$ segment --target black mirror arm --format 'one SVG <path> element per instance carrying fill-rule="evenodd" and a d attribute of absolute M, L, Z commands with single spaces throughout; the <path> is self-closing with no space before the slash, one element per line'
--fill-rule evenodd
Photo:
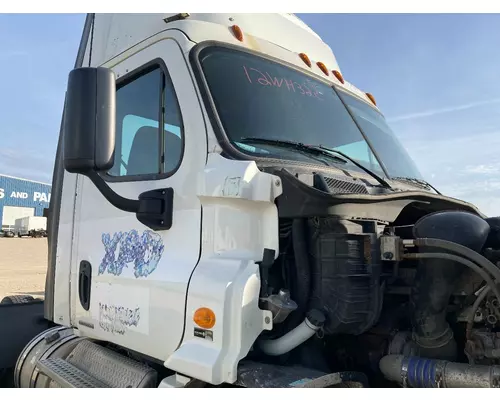
<path fill-rule="evenodd" d="M 121 196 L 112 190 L 101 177 L 96 171 L 90 171 L 85 174 L 93 183 L 97 188 L 102 195 L 114 206 L 122 211 L 135 213 L 139 212 L 140 206 L 140 200 L 132 200 Z"/>
<path fill-rule="evenodd" d="M 114 206 L 122 211 L 135 213 L 137 218 L 140 222 L 154 230 L 170 230 L 173 220 L 173 196 L 174 192 L 172 188 L 157 189 L 141 193 L 138 200 L 132 200 L 121 196 L 112 190 L 101 177 L 97 172 L 92 170 L 85 174 L 93 183 L 104 197 Z"/>

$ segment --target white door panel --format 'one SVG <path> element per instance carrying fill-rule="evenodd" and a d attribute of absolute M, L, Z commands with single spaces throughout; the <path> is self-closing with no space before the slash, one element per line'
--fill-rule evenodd
<path fill-rule="evenodd" d="M 88 178 L 84 177 L 81 192 L 81 205 L 78 211 L 76 228 L 78 241 L 75 247 L 76 255 L 72 268 L 72 322 L 84 335 L 110 341 L 145 354 L 164 360 L 175 350 L 181 341 L 184 327 L 186 295 L 189 279 L 198 261 L 200 252 L 201 204 L 196 194 L 197 180 L 203 170 L 207 154 L 205 124 L 197 96 L 181 49 L 175 41 L 167 38 L 139 51 L 113 67 L 117 76 L 122 77 L 161 57 L 172 82 L 182 116 L 184 143 L 182 162 L 173 175 L 153 180 L 145 176 L 136 180 L 108 183 L 113 190 L 125 198 L 136 199 L 142 192 L 170 187 L 174 189 L 173 212 L 173 224 L 169 230 L 154 231 L 138 221 L 135 214 L 121 211 L 106 200 Z M 92 270 L 90 304 L 88 311 L 83 308 L 79 296 L 79 273 L 81 260 L 89 262 Z M 120 173 L 131 168 L 126 154 L 121 153 L 125 166 L 120 166 Z M 133 141 L 141 134 L 136 130 Z M 120 132 L 126 132 L 124 124 Z M 119 146 L 125 146 L 125 138 Z M 117 136 L 120 129 L 117 121 Z"/>

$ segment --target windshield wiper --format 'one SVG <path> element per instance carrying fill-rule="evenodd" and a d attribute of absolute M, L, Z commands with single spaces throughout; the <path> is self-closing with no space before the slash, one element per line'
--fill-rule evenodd
<path fill-rule="evenodd" d="M 334 160 L 338 163 L 345 164 L 348 162 L 346 160 L 331 154 L 328 152 L 320 148 L 292 141 L 275 139 L 271 139 L 256 137 L 247 137 L 239 140 L 236 142 L 245 143 L 258 143 L 274 145 L 284 147 L 292 148 L 297 150 L 302 151 L 308 154 L 320 155 L 324 155 Z"/>
<path fill-rule="evenodd" d="M 438 191 L 435 187 L 426 181 L 421 179 L 416 178 L 404 177 L 395 177 L 390 179 L 397 180 L 412 183 L 434 190 L 438 195 L 442 195 L 442 193 Z"/>
<path fill-rule="evenodd" d="M 328 148 L 321 145 L 308 145 L 301 143 L 292 141 L 273 139 L 248 137 L 240 139 L 239 142 L 244 143 L 259 143 L 281 145 L 312 153 L 312 152 L 326 156 L 344 164 L 349 161 L 375 179 L 379 184 L 388 189 L 393 190 L 389 183 L 384 179 L 372 171 L 351 158 L 340 151 Z M 338 157 L 331 153 L 338 154 L 343 157 Z"/>

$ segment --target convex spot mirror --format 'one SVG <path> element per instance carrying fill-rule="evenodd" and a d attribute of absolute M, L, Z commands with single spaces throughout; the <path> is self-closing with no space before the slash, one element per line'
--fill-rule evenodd
<path fill-rule="evenodd" d="M 113 166 L 115 142 L 116 82 L 115 74 L 111 69 L 99 67 L 98 68 L 85 67 L 72 70 L 69 75 L 66 99 L 63 129 L 64 166 L 68 172 L 86 175 L 93 172 L 107 171 Z"/>

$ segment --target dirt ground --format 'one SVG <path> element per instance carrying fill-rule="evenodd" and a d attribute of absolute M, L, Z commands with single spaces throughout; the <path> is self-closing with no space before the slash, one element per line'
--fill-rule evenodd
<path fill-rule="evenodd" d="M 1 238 L 0 240 L 0 299 L 8 295 L 27 294 L 31 295 L 35 297 L 43 298 L 44 294 L 45 281 L 47 261 L 47 238 Z"/>

